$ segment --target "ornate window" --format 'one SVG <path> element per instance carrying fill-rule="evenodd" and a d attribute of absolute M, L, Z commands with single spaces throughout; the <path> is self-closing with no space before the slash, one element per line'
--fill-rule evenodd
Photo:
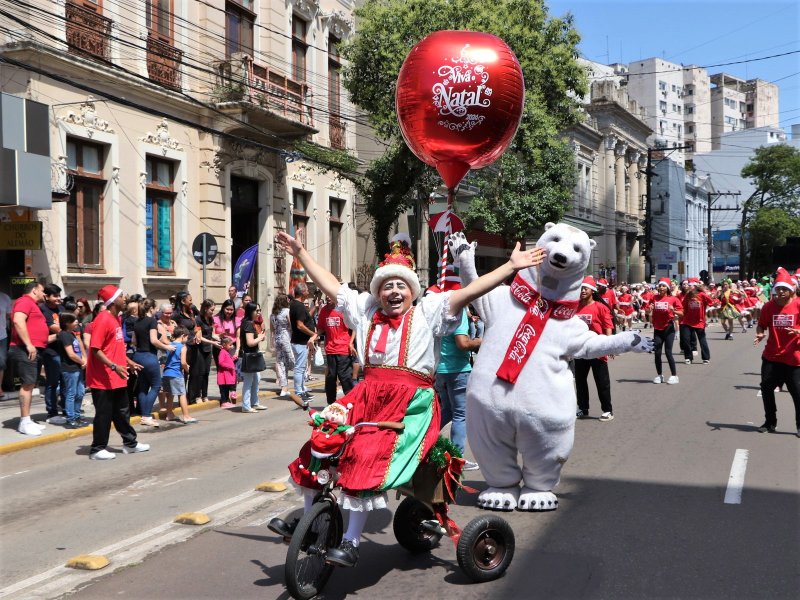
<path fill-rule="evenodd" d="M 234 53 L 242 52 L 253 58 L 254 52 L 254 32 L 256 15 L 253 11 L 254 0 L 227 0 L 226 5 L 226 55 L 229 59 Z"/>
<path fill-rule="evenodd" d="M 307 50 L 308 46 L 307 40 L 308 23 L 297 15 L 293 13 L 292 18 L 292 76 L 296 81 L 305 82 L 306 78 Z"/>
<path fill-rule="evenodd" d="M 174 273 L 173 261 L 172 242 L 174 238 L 174 201 L 175 197 L 174 186 L 175 163 L 156 156 L 148 155 L 146 159 L 146 176 L 145 180 L 146 190 L 145 223 L 145 251 L 146 265 L 148 272 L 162 273 Z"/>
<path fill-rule="evenodd" d="M 67 138 L 67 167 L 74 181 L 67 204 L 67 227 L 66 234 L 68 271 L 103 271 L 102 234 L 102 221 L 104 193 L 106 182 L 103 176 L 104 158 L 104 146 L 92 143 L 76 138 Z"/>
<path fill-rule="evenodd" d="M 330 223 L 329 233 L 330 237 L 330 272 L 336 276 L 339 280 L 342 280 L 341 269 L 342 263 L 341 259 L 342 231 L 344 213 L 347 201 L 332 197 L 329 199 Z"/>
<path fill-rule="evenodd" d="M 345 149 L 345 127 L 341 117 L 341 65 L 339 51 L 340 40 L 334 36 L 329 36 L 328 59 L 328 90 L 329 112 L 329 137 L 331 147 L 338 149 Z"/>

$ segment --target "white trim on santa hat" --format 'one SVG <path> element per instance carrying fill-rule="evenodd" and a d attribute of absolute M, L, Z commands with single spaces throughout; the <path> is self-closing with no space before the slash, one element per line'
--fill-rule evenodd
<path fill-rule="evenodd" d="M 398 264 L 387 264 L 376 269 L 370 284 L 370 293 L 378 300 L 380 293 L 380 289 L 386 279 L 395 278 L 400 278 L 407 282 L 411 288 L 412 292 L 412 299 L 417 299 L 421 291 L 421 286 L 417 274 L 408 267 Z"/>

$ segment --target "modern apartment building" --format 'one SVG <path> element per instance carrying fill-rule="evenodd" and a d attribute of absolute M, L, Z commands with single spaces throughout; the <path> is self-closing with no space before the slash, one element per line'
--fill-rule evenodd
<path fill-rule="evenodd" d="M 720 149 L 720 136 L 725 133 L 747 129 L 765 127 L 779 127 L 779 86 L 760 79 L 745 80 L 723 73 L 711 76 L 710 81 L 714 86 L 711 90 L 712 149 Z"/>
<path fill-rule="evenodd" d="M 68 293 L 93 298 L 100 287 L 109 283 L 162 300 L 187 287 L 198 303 L 204 293 L 214 299 L 224 299 L 238 257 L 248 248 L 259 245 L 252 287 L 256 299 L 267 307 L 275 293 L 288 288 L 290 263 L 273 245 L 276 232 L 304 225 L 308 249 L 322 264 L 347 281 L 355 278 L 354 191 L 350 185 L 318 170 L 298 142 L 310 142 L 323 151 L 355 149 L 354 112 L 341 85 L 339 46 L 353 31 L 352 0 L 209 0 L 202 2 L 171 2 L 167 0 L 68 0 L 61 2 L 22 1 L 9 4 L 0 23 L 0 87 L 7 95 L 47 105 L 50 118 L 49 134 L 52 204 L 49 210 L 18 203 L 13 209 L 1 209 L 0 221 L 26 218 L 42 224 L 42 243 L 0 268 L 0 288 L 20 272 L 60 284 Z M 204 231 L 216 237 L 219 252 L 207 268 L 205 285 L 192 241 Z"/>

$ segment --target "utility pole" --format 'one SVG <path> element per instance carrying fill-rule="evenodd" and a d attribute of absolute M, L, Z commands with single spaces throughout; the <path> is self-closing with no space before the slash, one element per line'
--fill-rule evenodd
<path fill-rule="evenodd" d="M 713 279 L 713 244 L 712 221 L 712 211 L 734 211 L 738 210 L 738 206 L 733 208 L 712 208 L 713 203 L 721 197 L 737 197 L 742 194 L 739 192 L 709 192 L 707 196 L 707 224 L 708 268 L 709 277 Z M 717 196 L 713 200 L 712 196 Z"/>

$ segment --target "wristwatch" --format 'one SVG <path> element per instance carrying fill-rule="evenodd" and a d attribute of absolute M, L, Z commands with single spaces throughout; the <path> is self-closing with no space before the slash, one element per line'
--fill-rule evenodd
<path fill-rule="evenodd" d="M 111 367 L 112 371 L 117 372 L 118 368 L 116 364 L 112 364 Z"/>

